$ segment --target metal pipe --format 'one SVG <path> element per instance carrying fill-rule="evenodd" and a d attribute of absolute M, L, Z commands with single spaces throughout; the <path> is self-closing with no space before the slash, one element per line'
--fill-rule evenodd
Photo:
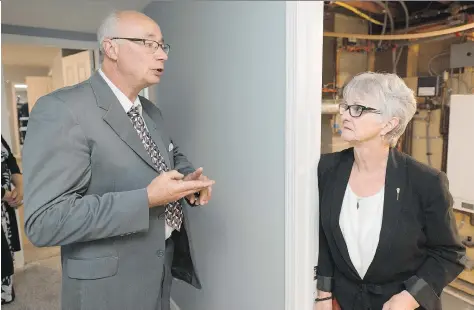
<path fill-rule="evenodd" d="M 326 32 L 322 34 L 327 37 L 346 38 L 350 38 L 366 40 L 403 40 L 418 39 L 434 37 L 439 36 L 456 33 L 472 29 L 474 29 L 474 22 L 472 22 L 464 25 L 441 30 L 427 32 L 423 33 L 409 34 L 381 35 L 354 34 L 348 33 Z"/>

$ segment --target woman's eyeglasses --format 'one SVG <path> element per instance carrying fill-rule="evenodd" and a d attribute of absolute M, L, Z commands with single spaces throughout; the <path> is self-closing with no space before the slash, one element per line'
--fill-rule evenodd
<path fill-rule="evenodd" d="M 361 105 L 356 104 L 354 105 L 349 105 L 345 103 L 341 103 L 340 105 L 339 103 L 339 113 L 342 115 L 345 111 L 349 110 L 349 114 L 353 117 L 360 117 L 364 112 L 368 112 L 378 114 L 382 113 L 379 110 Z"/>

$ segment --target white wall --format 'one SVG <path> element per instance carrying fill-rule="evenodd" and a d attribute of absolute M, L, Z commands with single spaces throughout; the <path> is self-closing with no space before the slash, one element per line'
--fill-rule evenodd
<path fill-rule="evenodd" d="M 286 77 L 285 2 L 179 2 L 153 2 L 144 11 L 160 24 L 166 42 L 172 45 L 169 59 L 165 66 L 165 75 L 157 90 L 158 104 L 161 108 L 172 136 L 196 166 L 204 166 L 204 172 L 216 181 L 212 201 L 208 206 L 191 211 L 191 233 L 198 260 L 197 264 L 204 290 L 198 291 L 178 282 L 173 288 L 173 297 L 182 310 L 242 310 L 285 310 L 285 127 Z"/>

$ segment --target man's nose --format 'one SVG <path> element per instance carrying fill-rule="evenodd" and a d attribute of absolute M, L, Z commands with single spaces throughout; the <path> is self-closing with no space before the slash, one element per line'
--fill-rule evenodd
<path fill-rule="evenodd" d="M 161 47 L 156 51 L 155 56 L 157 60 L 161 60 L 166 61 L 168 58 L 168 56 Z"/>

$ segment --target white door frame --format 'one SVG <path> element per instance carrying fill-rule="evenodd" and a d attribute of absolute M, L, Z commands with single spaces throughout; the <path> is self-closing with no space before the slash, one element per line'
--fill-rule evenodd
<path fill-rule="evenodd" d="M 313 279 L 313 268 L 316 264 L 317 259 L 318 225 L 318 199 L 317 167 L 320 155 L 321 135 L 321 105 L 323 18 L 324 3 L 319 1 L 286 1 L 286 57 L 287 63 L 286 136 L 285 217 L 285 310 L 310 310 L 313 306 L 313 294 L 315 290 L 315 283 Z"/>

